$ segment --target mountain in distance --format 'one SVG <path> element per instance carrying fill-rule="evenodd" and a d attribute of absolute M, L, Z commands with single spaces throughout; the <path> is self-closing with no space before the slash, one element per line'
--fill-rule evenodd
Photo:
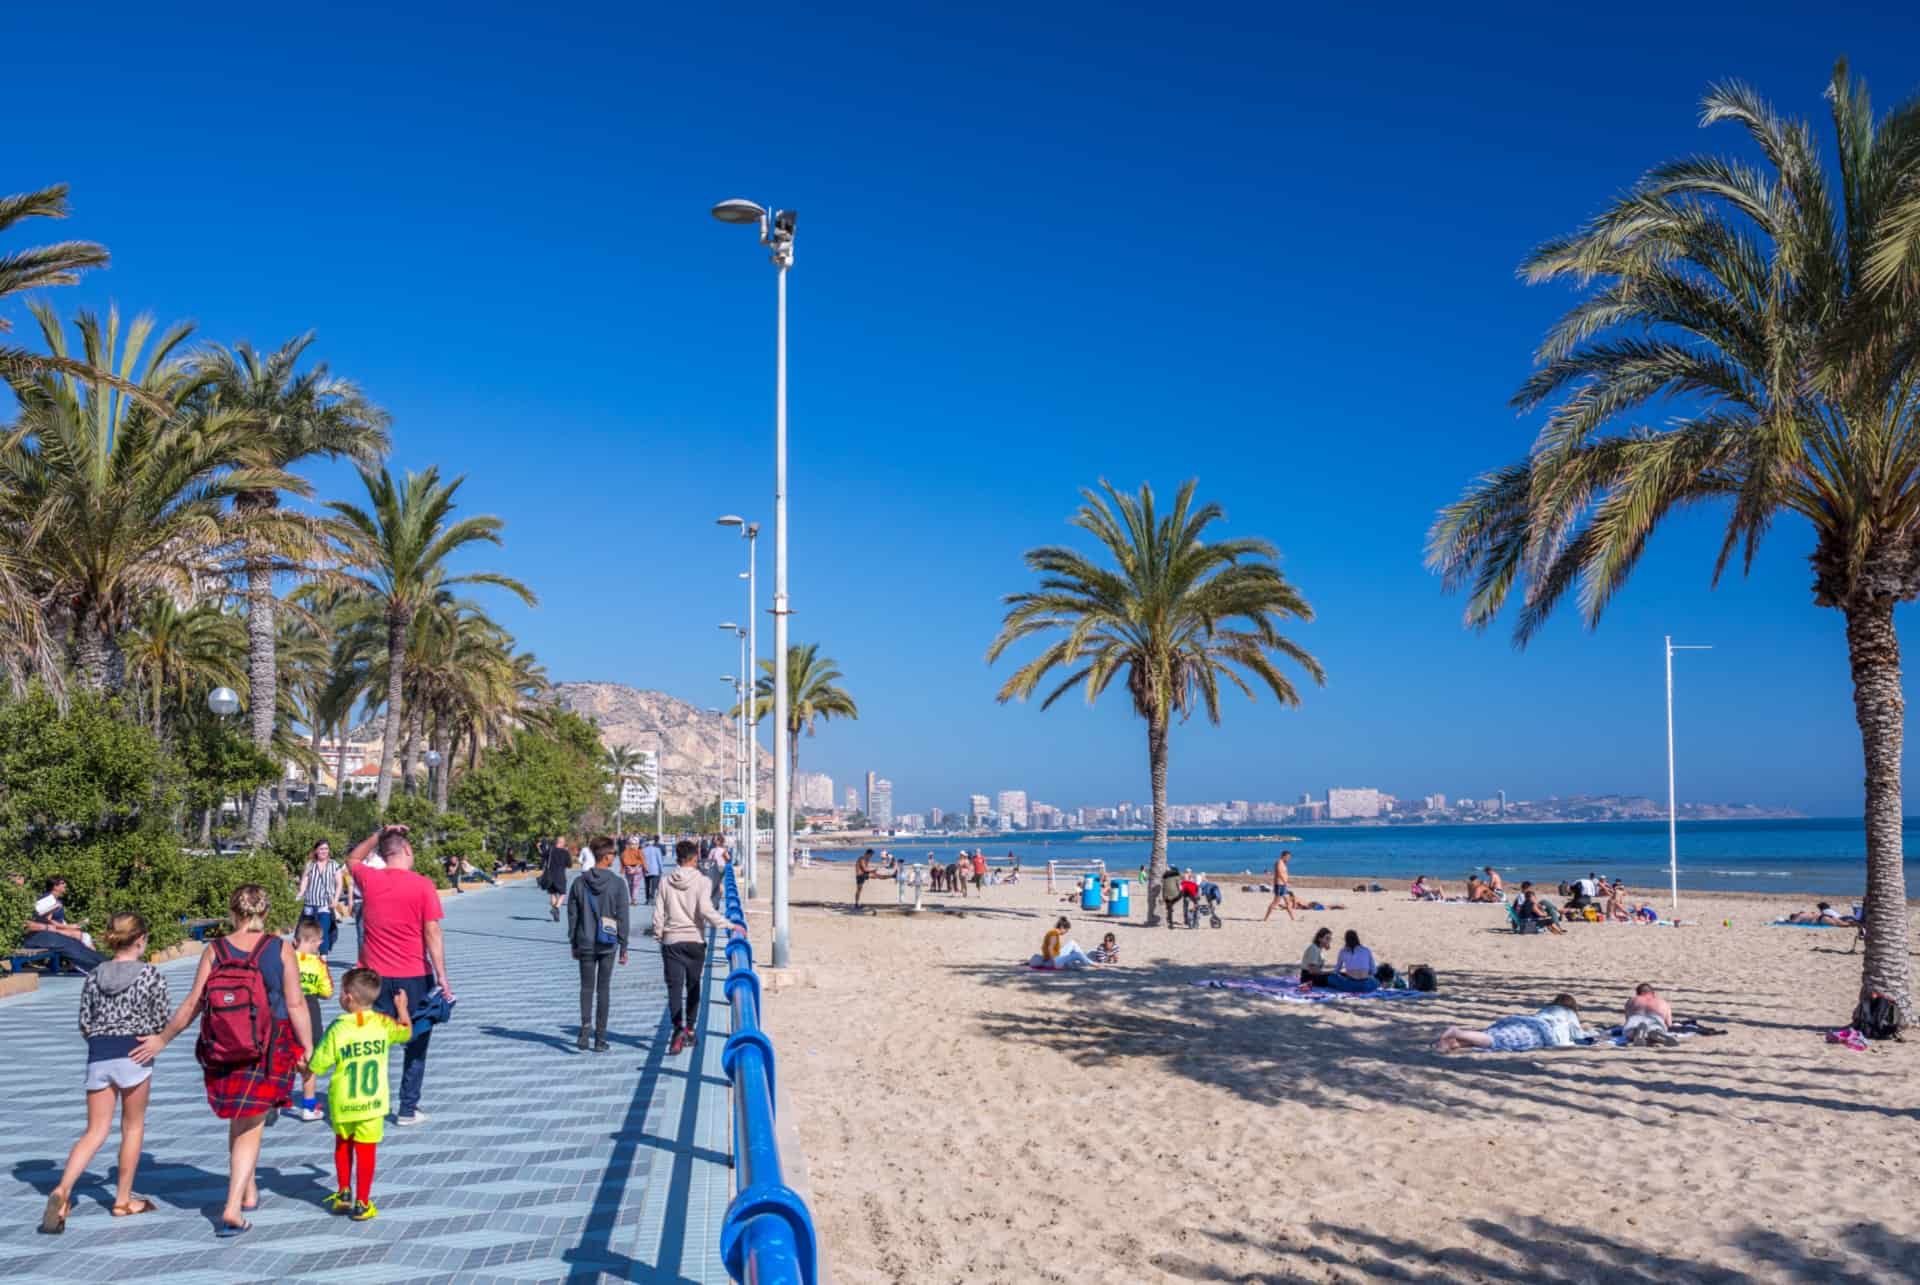
<path fill-rule="evenodd" d="M 661 787 L 665 810 L 685 812 L 734 794 L 735 720 L 723 713 L 715 714 L 665 693 L 606 682 L 566 682 L 552 687 L 552 698 L 560 707 L 598 723 L 604 747 L 626 745 L 641 751 L 658 750 L 661 757 Z M 758 803 L 763 808 L 770 808 L 772 793 L 772 755 L 758 747 Z"/>

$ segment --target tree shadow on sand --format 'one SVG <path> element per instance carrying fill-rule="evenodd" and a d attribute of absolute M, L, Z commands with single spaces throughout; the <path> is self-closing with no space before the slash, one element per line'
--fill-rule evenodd
<path fill-rule="evenodd" d="M 1188 1254 L 1162 1250 L 1151 1257 L 1152 1266 L 1169 1276 L 1192 1281 L 1276 1281 L 1359 1277 L 1425 1283 L 1471 1280 L 1519 1285 L 1682 1285 L 1736 1285 L 1762 1276 L 1806 1283 L 1912 1281 L 1920 1271 L 1920 1244 L 1875 1223 L 1856 1223 L 1824 1248 L 1789 1239 L 1772 1229 L 1751 1225 L 1726 1237 L 1724 1251 L 1708 1262 L 1658 1252 L 1589 1228 L 1529 1217 L 1502 1224 L 1475 1217 L 1462 1224 L 1481 1240 L 1474 1246 L 1428 1245 L 1416 1233 L 1314 1219 L 1309 1225 L 1315 1242 L 1306 1248 L 1281 1241 L 1265 1244 L 1238 1231 L 1201 1228 L 1202 1234 L 1224 1248 L 1263 1255 L 1290 1266 L 1277 1273 L 1237 1274 Z"/>
<path fill-rule="evenodd" d="M 1792 1108 L 1797 1126 L 1816 1130 L 1862 1114 L 1899 1122 L 1920 1120 L 1920 1107 L 1897 1105 L 1913 1095 L 1889 1090 L 1906 1081 L 1899 1066 L 1877 1059 L 1844 1065 L 1810 1042 L 1806 1057 L 1727 1047 L 1727 1038 L 1696 1038 L 1670 1050 L 1613 1048 L 1610 1044 L 1522 1053 L 1440 1054 L 1430 1044 L 1446 1025 L 1479 1026 L 1504 1013 L 1531 1011 L 1571 984 L 1569 979 L 1455 972 L 1444 976 L 1439 994 L 1415 1000 L 1340 1002 L 1324 1006 L 1296 1005 L 1251 993 L 1203 989 L 1193 984 L 1206 977 L 1248 974 L 1246 965 L 1164 963 L 1149 969 L 1121 967 L 1063 973 L 1034 971 L 1011 965 L 952 965 L 992 985 L 1043 991 L 1059 1000 L 1053 1011 L 986 1011 L 978 1019 L 995 1040 L 1047 1049 L 1089 1068 L 1133 1060 L 1158 1062 L 1174 1075 L 1218 1087 L 1258 1105 L 1345 1108 L 1386 1103 L 1480 1119 L 1558 1121 L 1589 1112 L 1600 1102 L 1625 1112 L 1645 1110 L 1711 1118 L 1746 1119 L 1762 1108 Z M 1593 1022 L 1612 1021 L 1624 993 Z M 1717 1024 L 1742 1025 L 1740 1017 L 1712 1014 Z"/>

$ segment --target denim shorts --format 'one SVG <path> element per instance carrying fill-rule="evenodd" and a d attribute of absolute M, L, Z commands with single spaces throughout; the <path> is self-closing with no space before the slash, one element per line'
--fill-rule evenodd
<path fill-rule="evenodd" d="M 152 1064 L 137 1063 L 128 1056 L 87 1062 L 84 1089 L 91 1092 L 110 1088 L 125 1091 L 135 1088 L 149 1079 L 152 1073 Z"/>

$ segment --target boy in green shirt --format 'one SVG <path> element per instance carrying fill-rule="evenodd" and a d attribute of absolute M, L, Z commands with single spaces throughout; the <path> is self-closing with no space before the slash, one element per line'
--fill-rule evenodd
<path fill-rule="evenodd" d="M 328 1112 L 336 1134 L 335 1156 L 338 1190 L 323 1201 L 335 1214 L 347 1214 L 355 1221 L 371 1221 L 379 1212 L 369 1200 L 378 1143 L 382 1140 L 389 1103 L 388 1082 L 389 1050 L 410 1038 L 411 1024 L 403 993 L 396 997 L 397 1020 L 372 1010 L 381 990 L 381 976 L 369 968 L 357 967 L 347 972 L 340 983 L 340 1001 L 345 1012 L 331 1024 L 309 1061 L 314 1074 L 334 1070 L 328 1086 Z"/>
<path fill-rule="evenodd" d="M 317 1040 L 322 1030 L 320 999 L 334 997 L 334 985 L 326 960 L 320 949 L 324 936 L 322 926 L 314 918 L 304 917 L 295 925 L 294 940 L 300 987 L 306 1002 L 310 1030 Z M 318 1108 L 315 1073 L 310 1067 L 304 1074 L 299 1119 L 313 1123 L 323 1118 Z"/>

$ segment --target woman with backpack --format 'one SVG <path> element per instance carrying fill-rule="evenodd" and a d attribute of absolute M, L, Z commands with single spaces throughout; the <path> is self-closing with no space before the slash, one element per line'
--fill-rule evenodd
<path fill-rule="evenodd" d="M 208 1100 L 216 1116 L 229 1122 L 230 1171 L 228 1193 L 216 1236 L 230 1239 L 252 1229 L 244 1215 L 259 1205 L 255 1175 L 263 1127 L 270 1113 L 291 1105 L 295 1068 L 311 1055 L 314 1043 L 291 944 L 267 931 L 268 893 L 257 883 L 237 887 L 229 899 L 231 931 L 205 948 L 187 997 L 160 1033 L 143 1038 L 130 1057 L 146 1064 L 198 1018 L 196 1057 L 202 1067 Z"/>

